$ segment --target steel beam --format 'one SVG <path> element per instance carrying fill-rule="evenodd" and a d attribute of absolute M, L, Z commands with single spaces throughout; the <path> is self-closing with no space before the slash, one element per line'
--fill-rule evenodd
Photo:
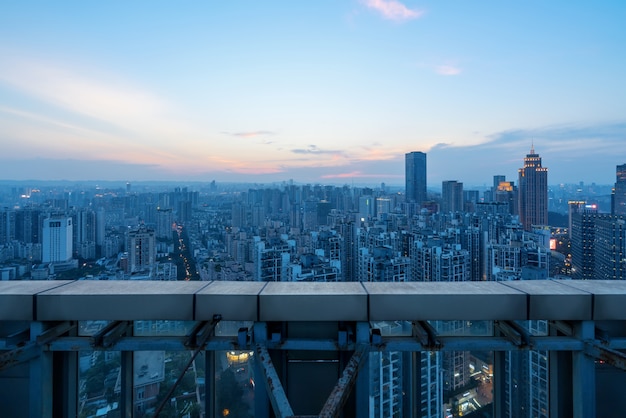
<path fill-rule="evenodd" d="M 13 349 L 0 354 L 0 371 L 10 368 L 24 362 L 33 360 L 41 355 L 42 351 L 40 346 L 33 342 Z"/>
<path fill-rule="evenodd" d="M 583 350 L 572 352 L 572 390 L 574 418 L 579 418 L 592 417 L 596 415 L 595 378 L 595 363 L 593 357 L 587 356 Z M 574 329 L 574 336 L 585 342 L 589 342 L 593 341 L 595 333 L 595 326 L 593 321 L 582 321 L 575 324 Z"/>
<path fill-rule="evenodd" d="M 585 346 L 584 352 L 588 355 L 594 358 L 602 361 L 622 370 L 626 371 L 626 354 L 609 348 L 594 342 L 592 343 L 586 343 Z"/>
<path fill-rule="evenodd" d="M 511 340 L 504 337 L 464 336 L 449 336 L 437 338 L 438 346 L 433 348 L 426 348 L 413 337 L 395 337 L 383 336 L 380 344 L 371 344 L 372 351 L 395 351 L 410 352 L 433 351 L 469 351 L 473 350 L 494 351 L 540 350 L 557 351 L 578 351 L 584 348 L 583 342 L 573 337 L 561 336 L 542 336 L 532 337 L 532 347 L 517 346 Z M 192 350 L 194 347 L 187 345 L 188 338 L 180 336 L 142 336 L 132 337 L 128 336 L 121 338 L 109 346 L 106 350 L 117 351 L 151 351 L 155 350 L 176 351 Z M 350 341 L 346 347 L 340 347 L 336 340 L 297 339 L 288 339 L 277 343 L 265 342 L 266 348 L 272 350 L 348 351 L 355 350 L 356 343 Z M 79 351 L 104 350 L 101 346 L 94 347 L 92 337 L 59 337 L 46 345 L 45 351 Z M 205 350 L 210 351 L 239 350 L 237 337 L 211 336 L 205 346 Z M 607 346 L 612 349 L 626 349 L 626 338 L 614 338 Z M 370 344 L 367 340 L 359 344 Z"/>
<path fill-rule="evenodd" d="M 221 320 L 221 315 L 214 315 L 213 319 L 207 328 L 203 328 L 203 333 L 200 337 L 199 345 L 194 350 L 189 360 L 186 365 L 182 370 L 178 378 L 164 397 L 158 406 L 153 417 L 158 418 L 166 403 L 170 401 L 170 398 L 176 388 L 180 383 L 184 377 L 187 371 L 199 353 L 203 350 L 205 345 L 214 332 L 216 326 Z"/>
<path fill-rule="evenodd" d="M 186 336 L 186 340 L 183 344 L 187 347 L 193 348 L 197 347 L 198 336 L 202 334 L 207 327 L 209 326 L 210 322 L 208 321 L 198 321 L 192 329 Z"/>
<path fill-rule="evenodd" d="M 423 321 L 412 321 L 412 334 L 418 341 L 423 347 L 429 346 L 430 342 L 429 336 L 427 331 L 422 325 Z"/>
<path fill-rule="evenodd" d="M 113 321 L 97 333 L 92 336 L 92 342 L 93 348 L 100 347 L 109 348 L 125 335 L 129 329 L 132 329 L 133 321 Z"/>
<path fill-rule="evenodd" d="M 278 375 L 274 367 L 269 353 L 265 347 L 260 344 L 256 344 L 256 359 L 262 367 L 263 376 L 269 399 L 275 414 L 277 418 L 285 418 L 293 416 L 293 411 L 290 405 Z"/>
<path fill-rule="evenodd" d="M 320 418 L 336 418 L 341 414 L 341 410 L 352 390 L 356 381 L 359 371 L 368 357 L 369 350 L 367 346 L 362 345 L 357 348 L 344 369 L 342 375 L 336 385 L 333 389 L 319 415 Z"/>
<path fill-rule="evenodd" d="M 76 328 L 78 322 L 74 321 L 64 321 L 45 331 L 41 334 L 36 337 L 36 342 L 41 345 L 45 344 L 67 333 L 71 330 Z"/>
<path fill-rule="evenodd" d="M 569 336 L 573 335 L 573 328 L 571 324 L 565 321 L 555 320 L 551 321 L 549 321 L 549 326 L 553 328 L 567 336 Z"/>
<path fill-rule="evenodd" d="M 21 346 L 26 344 L 30 339 L 30 331 L 29 327 L 11 334 L 4 338 L 0 339 L 0 341 L 3 341 L 5 347 Z"/>
<path fill-rule="evenodd" d="M 529 346 L 531 341 L 529 334 L 525 329 L 518 324 L 512 321 L 495 321 L 495 326 L 501 331 L 503 335 L 511 341 L 517 346 Z"/>

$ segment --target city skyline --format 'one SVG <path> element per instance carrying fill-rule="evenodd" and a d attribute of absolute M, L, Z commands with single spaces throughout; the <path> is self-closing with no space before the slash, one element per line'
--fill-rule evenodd
<path fill-rule="evenodd" d="M 562 2 L 504 5 L 493 2 L 465 5 L 423 1 L 357 0 L 306 4 L 192 4 L 184 8 L 152 3 L 109 4 L 24 2 L 5 5 L 0 20 L 0 112 L 1 140 L 0 175 L 1 180 L 150 180 L 248 182 L 266 183 L 293 179 L 298 182 L 404 184 L 404 154 L 415 150 L 429 154 L 428 187 L 452 179 L 468 185 L 488 185 L 495 174 L 514 180 L 523 157 L 533 145 L 550 168 L 550 183 L 614 183 L 616 166 L 626 163 L 625 83 L 621 80 L 626 67 L 621 48 L 626 38 L 623 22 L 626 6 L 618 3 L 593 4 Z"/>

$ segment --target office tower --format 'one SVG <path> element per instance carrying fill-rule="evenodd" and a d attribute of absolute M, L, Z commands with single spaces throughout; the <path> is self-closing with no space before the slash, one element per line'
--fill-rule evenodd
<path fill-rule="evenodd" d="M 542 166 L 542 161 L 540 156 L 534 150 L 532 146 L 530 152 L 524 159 L 524 167 L 519 169 L 519 211 L 520 221 L 526 231 L 530 231 L 534 225 L 548 225 L 548 198 L 547 179 L 548 169 Z"/>
<path fill-rule="evenodd" d="M 427 167 L 426 154 L 422 152 L 412 152 L 405 154 L 405 168 L 406 198 L 408 202 L 415 202 L 419 204 L 427 200 Z"/>
<path fill-rule="evenodd" d="M 126 250 L 128 254 L 129 271 L 132 273 L 147 269 L 155 263 L 156 259 L 156 244 L 154 231 L 146 228 L 144 224 L 129 231 L 127 235 L 126 246 Z"/>
<path fill-rule="evenodd" d="M 445 213 L 450 212 L 462 212 L 464 208 L 463 191 L 463 183 L 456 181 L 442 181 L 442 197 L 441 212 Z"/>
<path fill-rule="evenodd" d="M 73 238 L 72 217 L 52 217 L 44 220 L 42 234 L 42 263 L 66 262 L 72 259 L 72 244 Z"/>
<path fill-rule="evenodd" d="M 612 196 L 612 214 L 617 215 L 626 215 L 626 164 L 616 166 L 616 181 Z"/>

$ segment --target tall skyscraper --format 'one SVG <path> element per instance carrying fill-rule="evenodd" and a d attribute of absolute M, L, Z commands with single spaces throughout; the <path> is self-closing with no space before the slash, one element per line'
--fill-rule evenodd
<path fill-rule="evenodd" d="M 540 156 L 536 154 L 532 146 L 530 152 L 524 159 L 524 167 L 519 169 L 519 214 L 521 223 L 526 231 L 530 231 L 533 225 L 548 225 L 548 196 L 547 179 L 548 169 L 542 166 L 542 161 Z"/>
<path fill-rule="evenodd" d="M 626 164 L 616 166 L 616 181 L 612 197 L 612 214 L 617 215 L 626 215 Z"/>
<path fill-rule="evenodd" d="M 450 212 L 461 212 L 464 210 L 463 187 L 463 183 L 456 181 L 442 181 L 442 197 L 441 212 L 445 213 Z"/>
<path fill-rule="evenodd" d="M 43 220 L 42 243 L 42 261 L 45 263 L 66 262 L 72 259 L 73 241 L 72 217 L 54 217 Z"/>
<path fill-rule="evenodd" d="M 405 170 L 406 192 L 406 199 L 410 202 L 415 202 L 419 204 L 427 200 L 427 169 L 426 154 L 422 152 L 412 152 L 405 154 Z"/>

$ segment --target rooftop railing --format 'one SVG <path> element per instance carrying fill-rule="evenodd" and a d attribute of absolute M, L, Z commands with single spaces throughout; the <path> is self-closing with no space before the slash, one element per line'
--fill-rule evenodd
<path fill-rule="evenodd" d="M 121 352 L 118 412 L 123 416 L 158 414 L 164 403 L 154 403 L 148 412 L 134 408 L 138 394 L 133 392 L 133 353 L 160 350 L 191 353 L 194 359 L 199 352 L 207 356 L 203 416 L 224 416 L 214 405 L 216 401 L 215 352 L 250 352 L 255 358 L 254 416 L 293 416 L 300 414 L 327 416 L 368 416 L 372 413 L 366 400 L 367 353 L 384 352 L 420 353 L 474 350 L 495 352 L 494 415 L 505 416 L 502 352 L 548 351 L 550 356 L 550 401 L 546 416 L 590 417 L 605 409 L 624 407 L 622 399 L 598 402 L 596 392 L 596 367 L 609 364 L 615 367 L 617 382 L 626 368 L 626 357 L 620 350 L 626 349 L 626 282 L 557 280 L 502 282 L 303 283 L 283 282 L 222 282 L 82 281 L 0 281 L 0 390 L 0 406 L 0 410 L 34 417 L 80 416 L 78 354 L 89 352 Z M 294 359 L 331 370 L 336 384 L 316 386 L 295 382 L 309 379 Z M 487 321 L 487 332 L 449 333 L 438 331 L 432 321 Z M 189 321 L 181 335 L 138 332 L 137 325 L 148 322 Z M 417 388 L 404 401 L 403 415 L 412 417 L 420 401 Z M 408 332 L 384 333 L 374 323 L 405 322 Z M 546 321 L 548 332 L 538 335 L 525 327 L 523 321 Z M 95 321 L 104 324 L 92 333 L 81 332 L 81 325 Z M 216 333 L 217 324 L 236 324 L 234 332 Z M 312 390 L 323 394 L 324 401 L 308 402 Z"/>

